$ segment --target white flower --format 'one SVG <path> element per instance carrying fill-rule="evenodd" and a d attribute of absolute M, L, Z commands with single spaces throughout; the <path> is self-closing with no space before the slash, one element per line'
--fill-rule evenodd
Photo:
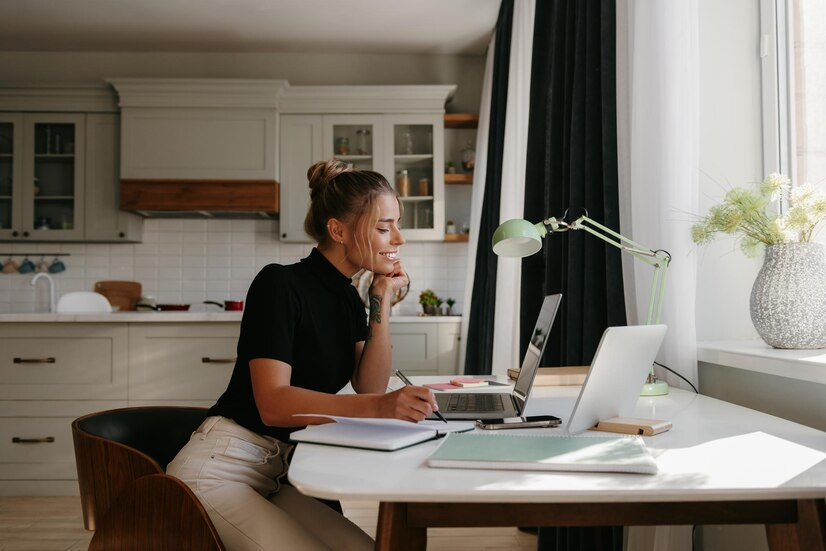
<path fill-rule="evenodd" d="M 760 186 L 760 190 L 763 195 L 769 197 L 772 202 L 777 200 L 787 192 L 791 185 L 791 181 L 789 177 L 783 174 L 773 173 L 764 179 Z"/>

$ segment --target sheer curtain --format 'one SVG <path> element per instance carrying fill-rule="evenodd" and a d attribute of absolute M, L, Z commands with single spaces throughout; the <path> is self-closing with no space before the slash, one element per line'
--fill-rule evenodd
<path fill-rule="evenodd" d="M 699 71 L 698 66 L 698 0 L 662 0 L 647 2 L 620 0 L 617 5 L 617 55 L 618 131 L 622 233 L 649 247 L 667 249 L 673 258 L 666 282 L 661 321 L 668 326 L 668 332 L 659 356 L 660 361 L 696 384 L 696 327 L 695 323 L 696 261 L 690 236 L 690 213 L 697 213 L 698 189 Z M 678 551 L 691 549 L 691 527 L 658 527 L 654 528 L 630 528 L 627 548 Z M 624 270 L 629 307 L 629 323 L 644 323 L 652 275 L 651 268 L 624 256 Z M 672 386 L 681 384 L 679 379 L 658 371 Z"/>

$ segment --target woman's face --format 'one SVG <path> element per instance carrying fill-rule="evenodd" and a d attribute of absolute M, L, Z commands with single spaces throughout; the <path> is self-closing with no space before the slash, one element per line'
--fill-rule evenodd
<path fill-rule="evenodd" d="M 353 273 L 363 268 L 379 274 L 389 274 L 394 271 L 394 265 L 399 262 L 399 248 L 405 241 L 399 228 L 400 216 L 399 203 L 395 196 L 388 194 L 382 194 L 376 198 L 373 212 L 363 216 L 355 224 L 353 234 L 357 243 L 347 248 L 347 261 L 355 268 Z"/>

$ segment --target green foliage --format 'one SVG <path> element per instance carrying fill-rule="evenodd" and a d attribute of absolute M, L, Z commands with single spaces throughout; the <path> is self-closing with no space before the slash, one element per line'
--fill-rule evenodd
<path fill-rule="evenodd" d="M 421 292 L 419 296 L 419 303 L 425 305 L 436 305 L 441 303 L 441 302 L 437 295 L 431 289 L 426 289 Z"/>
<path fill-rule="evenodd" d="M 775 173 L 768 176 L 760 185 L 757 192 L 743 188 L 734 188 L 727 193 L 722 203 L 711 207 L 707 215 L 702 217 L 691 228 L 692 240 L 698 244 L 706 244 L 713 240 L 717 233 L 735 234 L 741 238 L 740 247 L 747 256 L 755 256 L 762 245 L 768 245 L 810 241 L 816 227 L 826 216 L 826 196 L 808 184 L 791 189 L 791 181 L 787 176 Z M 777 203 L 782 198 L 788 198 L 786 211 L 781 215 L 777 214 L 779 209 Z"/>

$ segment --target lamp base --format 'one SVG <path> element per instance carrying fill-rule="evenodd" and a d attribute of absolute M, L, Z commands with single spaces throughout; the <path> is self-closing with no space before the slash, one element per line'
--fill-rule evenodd
<path fill-rule="evenodd" d="M 669 387 L 668 383 L 663 380 L 655 380 L 652 382 L 646 382 L 640 394 L 642 396 L 658 396 L 667 395 L 669 392 Z"/>

